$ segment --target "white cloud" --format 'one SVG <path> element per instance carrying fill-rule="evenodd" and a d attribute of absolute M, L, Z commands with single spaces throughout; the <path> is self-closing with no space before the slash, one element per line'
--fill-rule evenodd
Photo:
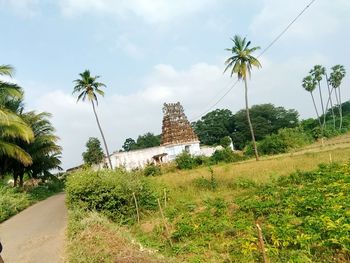
<path fill-rule="evenodd" d="M 115 47 L 112 48 L 113 51 L 117 51 L 121 50 L 127 55 L 133 58 L 137 58 L 135 59 L 141 58 L 144 56 L 143 52 L 144 52 L 142 48 L 139 46 L 135 44 L 125 35 L 122 35 L 118 37 L 116 41 Z"/>
<path fill-rule="evenodd" d="M 293 25 L 289 30 L 287 36 L 290 40 L 295 38 L 299 40 L 311 39 L 315 40 L 336 32 L 346 25 L 350 25 L 348 17 L 350 10 L 350 2 L 347 0 L 335 0 L 331 1 L 315 1 L 306 11 Z M 271 38 L 277 36 L 298 14 L 311 1 L 307 0 L 303 1 L 287 0 L 282 1 L 268 0 L 263 0 L 263 7 L 260 12 L 256 15 L 251 24 L 250 29 L 254 34 L 259 35 L 263 32 L 267 38 Z"/>
<path fill-rule="evenodd" d="M 125 17 L 131 14 L 141 18 L 149 23 L 159 23 L 171 21 L 197 12 L 207 8 L 215 1 L 213 0 L 179 0 L 175 1 L 169 0 L 121 0 L 117 1 L 113 0 L 59 0 L 63 13 L 66 15 L 72 16 L 78 13 L 91 13 L 95 14 L 97 13 L 108 14 L 120 17 Z"/>
<path fill-rule="evenodd" d="M 39 4 L 39 0 L 0 0 L 0 6 L 3 5 L 6 7 L 7 6 L 11 8 L 17 13 L 22 16 L 30 17 L 35 15 L 37 12 L 37 8 Z"/>
<path fill-rule="evenodd" d="M 143 87 L 138 91 L 129 95 L 111 94 L 106 94 L 105 98 L 101 99 L 98 109 L 98 113 L 111 152 L 120 149 L 126 138 L 130 137 L 134 138 L 149 131 L 157 134 L 161 133 L 162 115 L 162 107 L 164 102 L 175 102 L 180 101 L 184 107 L 186 114 L 190 120 L 207 110 L 230 86 L 236 79 L 229 79 L 228 74 L 222 75 L 223 65 L 211 65 L 204 63 L 198 63 L 185 70 L 177 70 L 173 66 L 161 64 L 155 66 L 152 72 L 143 82 Z M 327 65 L 331 62 L 324 56 L 315 54 L 308 57 L 297 57 L 285 61 L 277 66 L 275 62 L 262 57 L 263 68 L 259 70 L 253 70 L 252 78 L 249 82 L 249 93 L 250 105 L 264 103 L 273 103 L 278 106 L 296 109 L 301 113 L 302 117 L 309 117 L 314 115 L 313 108 L 308 94 L 301 88 L 301 80 L 315 63 Z M 77 103 L 70 93 L 57 90 L 37 97 L 35 108 L 53 113 L 53 122 L 58 134 L 62 138 L 64 168 L 67 168 L 81 163 L 81 154 L 84 150 L 88 137 L 100 137 L 90 104 L 86 103 Z M 215 108 L 227 108 L 235 112 L 240 109 L 244 108 L 244 101 L 243 84 L 239 83 Z M 350 92 L 344 89 L 344 98 L 349 98 Z M 349 85 L 348 78 L 343 85 Z"/>

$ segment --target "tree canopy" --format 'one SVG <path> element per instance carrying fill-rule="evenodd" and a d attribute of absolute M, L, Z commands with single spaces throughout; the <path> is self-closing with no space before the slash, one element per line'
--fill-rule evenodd
<path fill-rule="evenodd" d="M 87 150 L 82 154 L 83 158 L 85 164 L 91 165 L 96 164 L 100 164 L 103 160 L 104 156 L 100 141 L 99 142 L 98 138 L 92 137 L 90 137 L 87 142 L 86 145 Z"/>
<path fill-rule="evenodd" d="M 123 151 L 127 151 L 141 149 L 153 147 L 160 146 L 161 135 L 154 135 L 153 133 L 149 132 L 146 133 L 142 135 L 139 135 L 136 141 L 135 140 L 131 138 L 127 138 L 124 143 L 122 147 L 123 149 Z"/>

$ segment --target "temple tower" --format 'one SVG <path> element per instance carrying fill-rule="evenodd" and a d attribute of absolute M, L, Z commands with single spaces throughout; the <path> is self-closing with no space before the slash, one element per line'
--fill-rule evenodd
<path fill-rule="evenodd" d="M 164 103 L 163 112 L 164 116 L 163 117 L 162 131 L 161 140 L 161 145 L 164 146 L 170 160 L 175 158 L 179 154 L 184 151 L 188 152 L 194 155 L 200 153 L 199 141 L 198 137 L 195 133 L 188 120 L 184 112 L 184 110 L 180 102 L 175 103 Z"/>

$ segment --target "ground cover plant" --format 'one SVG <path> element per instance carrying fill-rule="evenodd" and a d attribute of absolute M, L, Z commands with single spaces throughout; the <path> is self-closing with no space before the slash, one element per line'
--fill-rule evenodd
<path fill-rule="evenodd" d="M 266 253 L 272 262 L 344 262 L 350 259 L 350 198 L 348 194 L 350 190 L 350 165 L 329 164 L 310 172 L 298 172 L 264 183 L 257 183 L 248 179 L 232 180 L 230 184 L 220 185 L 220 179 L 217 187 L 211 187 L 195 178 L 190 186 L 185 186 L 172 195 L 172 189 L 168 194 L 170 199 L 165 210 L 168 227 L 171 231 L 171 245 L 162 221 L 154 215 L 139 225 L 134 225 L 134 233 L 145 244 L 153 247 L 168 255 L 176 257 L 179 262 L 258 262 L 262 260 L 262 253 L 259 248 L 258 235 L 255 223 L 259 222 L 262 227 L 265 240 Z M 198 198 L 190 197 L 189 188 L 196 191 Z"/>

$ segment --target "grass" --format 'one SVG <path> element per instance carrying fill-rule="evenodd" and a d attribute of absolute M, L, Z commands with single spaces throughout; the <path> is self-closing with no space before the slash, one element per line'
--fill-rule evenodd
<path fill-rule="evenodd" d="M 350 202 L 348 194 L 350 183 L 349 166 L 338 166 L 333 163 L 347 164 L 350 154 L 350 133 L 324 142 L 324 144 L 316 143 L 293 153 L 262 157 L 260 162 L 252 160 L 230 164 L 223 164 L 191 170 L 181 171 L 168 168 L 169 172 L 157 177 L 146 178 L 158 191 L 158 195 L 165 217 L 164 221 L 159 210 L 142 214 L 140 223 L 131 224 L 127 227 L 121 227 L 95 212 L 83 212 L 76 210 L 70 211 L 69 236 L 69 262 L 170 262 L 172 257 L 174 262 L 261 262 L 261 251 L 258 244 L 257 230 L 255 225 L 258 221 L 262 227 L 265 240 L 266 252 L 272 262 L 345 262 L 349 260 L 350 243 L 349 212 Z M 330 164 L 318 170 L 319 163 Z M 159 252 L 167 258 L 158 259 Z"/>
<path fill-rule="evenodd" d="M 45 199 L 53 195 L 62 191 L 64 187 L 64 183 L 62 181 L 55 179 L 57 180 L 52 180 L 44 184 L 34 187 L 30 187 L 27 189 L 15 188 L 7 186 L 2 183 L 0 185 L 0 223 L 15 215 L 21 211 L 37 202 Z"/>
<path fill-rule="evenodd" d="M 152 263 L 164 263 L 170 261 L 159 255 L 155 250 L 147 249 L 132 239 L 126 230 L 114 224 L 102 215 L 96 212 L 85 212 L 81 210 L 70 210 L 69 215 L 67 257 L 67 262 L 74 263 L 93 263 L 102 262 L 107 263 L 111 262 L 126 263 L 141 263 L 145 262 Z"/>

